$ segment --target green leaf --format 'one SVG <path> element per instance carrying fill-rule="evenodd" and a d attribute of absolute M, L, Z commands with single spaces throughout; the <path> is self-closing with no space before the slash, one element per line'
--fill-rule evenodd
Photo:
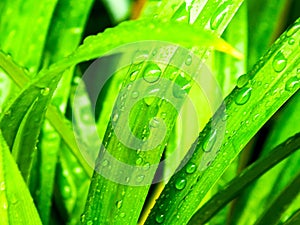
<path fill-rule="evenodd" d="M 86 0 L 78 2 L 71 0 L 59 0 L 55 10 L 54 15 L 49 30 L 49 35 L 46 41 L 46 46 L 44 52 L 45 59 L 44 62 L 44 66 L 52 63 L 70 54 L 79 44 L 88 15 L 93 2 L 93 0 Z M 53 190 L 55 172 L 57 163 L 58 153 L 60 148 L 61 142 L 60 136 L 50 124 L 47 120 L 43 127 L 41 140 L 39 146 L 40 151 L 38 151 L 39 157 L 39 161 L 37 166 L 39 171 L 39 176 L 30 181 L 34 182 L 35 190 L 32 190 L 32 193 L 39 193 L 34 197 L 38 205 L 37 206 L 44 225 L 48 224 L 50 213 L 51 201 Z M 65 113 L 66 106 L 68 99 L 68 94 L 70 90 L 72 78 L 74 72 L 74 68 L 69 68 L 64 72 L 52 99 L 52 103 L 63 113 Z"/>
<path fill-rule="evenodd" d="M 49 105 L 46 114 L 46 116 L 52 125 L 60 135 L 63 139 L 65 143 L 69 146 L 75 156 L 83 167 L 87 174 L 91 174 L 91 168 L 87 164 L 85 160 L 82 156 L 80 151 L 77 146 L 76 141 L 73 130 L 69 121 L 66 120 L 58 110 L 55 106 Z M 14 82 L 21 88 L 25 88 L 29 82 L 29 80 L 24 69 L 20 67 L 12 60 L 10 56 L 7 55 L 0 51 L 0 65 L 7 73 Z M 54 76 L 62 76 L 58 73 L 52 73 L 48 72 L 46 76 L 38 76 L 42 79 L 50 79 Z M 23 113 L 29 108 L 30 102 L 23 102 L 25 109 L 21 107 L 17 108 L 17 110 Z M 32 103 L 35 97 L 34 93 L 28 93 L 28 99 L 30 98 Z M 41 88 L 36 87 L 38 88 L 34 89 L 36 94 L 41 93 Z M 9 142 L 11 146 L 14 138 L 8 136 Z M 14 131 L 15 133 L 18 127 L 15 124 Z M 40 87 L 46 87 L 44 83 L 44 85 L 40 85 Z M 14 121 L 19 123 L 21 121 Z M 5 116 L 9 116 L 9 112 L 8 114 Z M 6 132 L 11 132 L 10 130 Z M 55 78 L 53 81 L 55 82 Z"/>
<path fill-rule="evenodd" d="M 287 206 L 291 204 L 295 198 L 299 195 L 300 177 L 300 173 L 298 173 L 294 179 L 292 181 L 280 194 L 271 204 L 271 206 L 267 209 L 265 211 L 261 217 L 256 221 L 255 225 L 262 225 L 267 224 L 274 225 L 279 223 L 280 222 L 280 218 L 284 211 L 286 210 Z"/>
<path fill-rule="evenodd" d="M 233 179 L 225 188 L 221 190 L 215 195 L 203 206 L 195 213 L 189 222 L 189 225 L 198 224 L 205 224 L 214 214 L 237 196 L 241 192 L 252 182 L 273 167 L 299 149 L 300 149 L 300 133 L 298 133 L 281 144 L 274 149 L 265 156 L 261 158 L 243 171 L 243 172 Z"/>
<path fill-rule="evenodd" d="M 254 222 L 279 192 L 290 182 L 294 175 L 299 169 L 298 164 L 300 153 L 296 153 L 294 156 L 289 158 L 272 169 L 258 180 L 242 194 L 242 198 L 237 203 L 238 212 L 236 212 L 233 218 L 238 224 L 246 224 L 250 222 Z M 262 156 L 267 154 L 278 144 L 288 137 L 300 132 L 298 118 L 298 111 L 300 108 L 300 96 L 298 91 L 287 103 L 278 116 L 272 127 L 273 128 L 269 134 L 263 149 Z M 255 201 L 247 196 L 256 195 Z M 268 182 L 268 186 L 264 185 Z"/>
<path fill-rule="evenodd" d="M 194 212 L 205 195 L 220 177 L 231 162 L 235 159 L 238 154 L 260 128 L 299 88 L 299 80 L 296 75 L 300 63 L 298 46 L 289 44 L 289 38 L 293 38 L 297 44 L 300 39 L 299 25 L 300 21 L 298 20 L 291 29 L 283 34 L 275 43 L 272 47 L 249 73 L 249 79 L 241 85 L 235 88 L 231 94 L 226 98 L 224 106 L 220 108 L 211 121 L 200 135 L 196 142 L 197 146 L 189 162 L 195 164 L 199 169 L 193 174 L 187 174 L 185 171 L 186 167 L 173 176 L 165 188 L 152 211 L 146 223 L 147 224 L 155 224 L 163 218 L 162 224 L 181 224 L 190 219 Z M 203 145 L 206 146 L 206 140 L 211 140 L 211 133 L 212 122 L 216 127 L 212 134 L 216 133 L 216 139 L 212 139 L 212 147 L 209 153 L 203 152 Z M 186 184 L 183 190 L 176 189 L 175 184 L 184 180 Z M 227 116 L 223 117 L 224 109 Z M 223 134 L 225 138 L 220 138 Z"/>
<path fill-rule="evenodd" d="M 49 0 L 41 1 L 29 0 L 25 1 L 21 0 L 17 0 L 12 2 L 8 0 L 4 0 L 0 16 L 0 49 L 11 54 L 18 63 L 20 65 L 27 68 L 31 74 L 35 74 L 38 70 L 41 60 L 42 53 L 47 35 L 48 29 L 57 0 Z"/>
<path fill-rule="evenodd" d="M 42 225 L 38 214 L 31 197 L 28 189 L 13 158 L 5 141 L 0 130 L 0 166 L 1 164 L 0 173 L 0 216 L 0 223 L 4 225 L 18 225 L 27 224 Z"/>
<path fill-rule="evenodd" d="M 287 0 L 281 0 L 275 1 L 269 0 L 263 1 L 257 0 L 248 1 L 249 28 L 249 50 L 248 54 L 249 64 L 249 69 L 254 65 L 258 58 L 260 58 L 263 54 L 270 46 L 271 44 L 277 37 L 282 31 L 282 29 L 284 18 L 284 12 L 291 1 Z M 261 10 L 256 10 L 259 8 Z"/>
<path fill-rule="evenodd" d="M 46 108 L 50 101 L 52 95 L 60 78 L 60 75 L 51 75 L 53 76 L 44 77 L 34 80 L 29 86 L 25 88 L 17 98 L 9 105 L 4 113 L 0 118 L 0 127 L 3 131 L 3 135 L 7 142 L 26 182 L 28 182 L 30 171 L 32 164 L 32 159 L 36 143 L 44 117 Z M 22 70 L 19 68 L 8 58 L 5 55 L 1 54 L 1 58 L 4 60 L 1 64 L 8 74 L 14 73 L 15 74 L 19 73 L 22 74 Z M 9 127 L 9 129 L 5 128 Z"/>
<path fill-rule="evenodd" d="M 299 209 L 285 222 L 281 224 L 283 225 L 296 225 L 300 223 L 300 209 Z"/>
<path fill-rule="evenodd" d="M 136 42 L 149 40 L 166 41 L 181 45 L 183 47 L 192 48 L 196 51 L 204 47 L 213 47 L 217 50 L 231 54 L 236 57 L 241 57 L 241 54 L 238 52 L 227 43 L 210 32 L 204 30 L 193 26 L 176 22 L 172 22 L 156 20 L 138 20 L 134 21 L 126 21 L 113 28 L 109 28 L 104 32 L 94 36 L 90 36 L 85 39 L 83 44 L 72 54 L 66 58 L 54 64 L 47 70 L 41 71 L 42 74 L 60 72 L 73 65 L 105 55 L 111 50 L 122 45 Z M 185 30 L 184 35 L 179 35 L 181 30 Z M 151 33 L 146 32 L 151 29 Z M 110 42 L 113 38 L 114 42 Z"/>

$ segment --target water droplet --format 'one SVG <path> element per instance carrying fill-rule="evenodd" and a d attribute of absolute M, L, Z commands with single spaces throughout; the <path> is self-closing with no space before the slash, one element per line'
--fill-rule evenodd
<path fill-rule="evenodd" d="M 256 114 L 253 118 L 253 121 L 255 121 L 259 118 L 260 114 Z"/>
<path fill-rule="evenodd" d="M 115 113 L 112 118 L 112 121 L 115 122 L 118 120 L 119 116 L 117 113 Z"/>
<path fill-rule="evenodd" d="M 143 76 L 145 81 L 150 82 L 148 83 L 153 83 L 159 80 L 160 76 L 161 76 L 162 72 L 158 65 L 153 63 L 149 63 L 146 67 L 144 71 L 144 75 Z"/>
<path fill-rule="evenodd" d="M 139 73 L 139 71 L 137 70 L 135 71 L 133 71 L 130 75 L 130 80 L 133 81 L 135 80 Z"/>
<path fill-rule="evenodd" d="M 191 174 L 195 172 L 196 170 L 196 165 L 194 163 L 190 162 L 188 162 L 186 166 L 186 173 Z"/>
<path fill-rule="evenodd" d="M 167 112 L 163 112 L 160 114 L 162 119 L 165 119 L 167 114 L 165 113 Z"/>
<path fill-rule="evenodd" d="M 80 218 L 80 220 L 83 224 L 85 222 L 86 216 L 85 214 L 82 214 Z"/>
<path fill-rule="evenodd" d="M 151 119 L 150 122 L 150 127 L 155 128 L 157 128 L 159 126 L 160 120 L 159 122 L 158 118 L 155 117 Z"/>
<path fill-rule="evenodd" d="M 284 70 L 287 64 L 287 61 L 282 52 L 278 52 L 276 56 L 274 57 L 272 65 L 274 70 L 276 71 L 274 72 L 280 72 Z"/>
<path fill-rule="evenodd" d="M 123 212 L 121 214 L 120 212 L 120 217 L 123 218 L 127 215 Z"/>
<path fill-rule="evenodd" d="M 175 186 L 177 190 L 181 190 L 184 189 L 187 183 L 186 179 L 184 178 L 178 178 L 175 182 Z"/>
<path fill-rule="evenodd" d="M 125 177 L 125 181 L 127 184 L 130 180 L 130 178 L 129 177 Z"/>
<path fill-rule="evenodd" d="M 69 185 L 65 185 L 63 188 L 62 193 L 63 198 L 65 199 L 69 199 L 71 196 L 71 189 Z"/>
<path fill-rule="evenodd" d="M 41 93 L 43 96 L 47 96 L 50 92 L 50 88 L 46 87 L 42 89 L 41 92 Z"/>
<path fill-rule="evenodd" d="M 131 94 L 132 98 L 137 98 L 139 95 L 140 94 L 136 91 L 132 92 L 132 96 Z"/>
<path fill-rule="evenodd" d="M 217 133 L 215 129 L 214 131 L 206 135 L 205 139 L 203 141 L 202 148 L 204 152 L 209 152 L 213 149 L 212 148 L 216 141 L 217 135 L 216 135 Z"/>
<path fill-rule="evenodd" d="M 116 202 L 116 206 L 119 210 L 122 206 L 122 200 L 120 200 Z"/>
<path fill-rule="evenodd" d="M 300 28 L 300 23 L 297 23 L 287 31 L 286 36 L 289 37 L 296 33 Z"/>
<path fill-rule="evenodd" d="M 101 164 L 104 168 L 105 167 L 109 165 L 109 161 L 106 159 L 104 159 Z"/>
<path fill-rule="evenodd" d="M 136 180 L 139 184 L 140 183 L 144 180 L 145 176 L 143 175 L 138 175 L 140 176 L 137 176 Z"/>
<path fill-rule="evenodd" d="M 246 88 L 242 88 L 237 95 L 235 99 L 235 103 L 238 105 L 242 105 L 246 103 L 250 98 L 251 94 L 251 90 L 253 89 L 249 88 L 245 87 Z"/>
<path fill-rule="evenodd" d="M 223 122 L 225 122 L 228 118 L 229 117 L 228 114 L 224 113 L 222 119 Z"/>
<path fill-rule="evenodd" d="M 5 182 L 4 181 L 0 183 L 0 191 L 4 191 L 5 189 Z"/>
<path fill-rule="evenodd" d="M 188 55 L 185 61 L 185 63 L 188 67 L 189 66 L 192 64 L 192 56 L 190 55 Z"/>
<path fill-rule="evenodd" d="M 228 8 L 229 4 L 228 1 L 225 1 L 224 3 L 220 5 L 211 18 L 210 23 L 211 29 L 216 30 L 218 28 L 225 17 L 228 11 L 229 7 Z"/>
<path fill-rule="evenodd" d="M 237 87 L 240 88 L 244 87 L 249 81 L 249 77 L 248 74 L 243 74 L 245 75 L 240 76 L 237 81 Z"/>
<path fill-rule="evenodd" d="M 87 225 L 93 225 L 93 221 L 89 220 L 91 221 L 87 221 Z"/>
<path fill-rule="evenodd" d="M 295 39 L 293 38 L 289 38 L 288 40 L 288 44 L 293 45 L 295 43 Z"/>
<path fill-rule="evenodd" d="M 133 63 L 138 64 L 142 63 L 143 62 L 148 59 L 149 54 L 148 51 L 143 51 L 137 50 L 139 51 L 136 51 L 133 57 Z"/>
<path fill-rule="evenodd" d="M 150 163 L 148 162 L 144 164 L 143 168 L 144 170 L 148 170 L 150 167 Z"/>
<path fill-rule="evenodd" d="M 143 159 L 139 157 L 136 161 L 136 164 L 139 165 L 143 162 Z"/>
<path fill-rule="evenodd" d="M 187 93 L 190 89 L 191 87 L 190 78 L 188 77 L 183 73 L 179 73 L 175 80 L 173 87 L 173 95 L 177 98 L 183 98 Z"/>
<path fill-rule="evenodd" d="M 160 224 L 161 223 L 163 223 L 164 219 L 164 214 L 158 214 L 156 217 L 156 222 Z"/>
<path fill-rule="evenodd" d="M 298 77 L 294 76 L 295 77 L 291 77 L 286 83 L 285 88 L 287 91 L 294 91 L 299 88 L 300 83 L 300 79 L 299 81 Z"/>

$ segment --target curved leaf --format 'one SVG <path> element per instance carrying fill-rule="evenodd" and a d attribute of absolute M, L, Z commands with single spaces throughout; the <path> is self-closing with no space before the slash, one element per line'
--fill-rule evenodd
<path fill-rule="evenodd" d="M 283 34 L 275 43 L 271 48 L 249 73 L 249 78 L 240 83 L 225 100 L 225 108 L 221 107 L 196 141 L 197 146 L 189 162 L 196 165 L 199 169 L 192 174 L 186 173 L 184 168 L 172 177 L 159 198 L 146 223 L 151 225 L 160 222 L 163 224 L 182 224 L 191 217 L 205 195 L 220 177 L 225 170 L 247 143 L 268 119 L 299 89 L 299 80 L 295 75 L 300 64 L 300 60 L 298 46 L 289 44 L 289 38 L 292 37 L 297 44 L 300 39 L 300 32 L 298 28 L 299 19 L 291 29 Z M 209 132 L 211 128 L 212 122 L 216 125 L 216 139 L 213 139 L 211 149 L 209 153 L 202 152 L 207 139 L 209 144 L 211 138 Z M 182 190 L 176 188 L 176 182 L 184 182 L 185 186 Z M 223 117 L 222 114 L 226 108 L 227 116 Z M 226 127 L 223 126 L 226 120 Z M 225 138 L 220 138 L 223 134 Z"/>
<path fill-rule="evenodd" d="M 38 225 L 42 225 L 38 214 L 31 197 L 28 189 L 13 158 L 5 141 L 0 130 L 0 206 L 0 223 L 4 225 L 18 225 L 27 224 Z"/>

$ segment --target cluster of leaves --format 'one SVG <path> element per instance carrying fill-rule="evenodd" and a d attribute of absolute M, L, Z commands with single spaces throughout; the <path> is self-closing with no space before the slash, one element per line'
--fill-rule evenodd
<path fill-rule="evenodd" d="M 124 0 L 112 1 L 73 0 L 17 1 L 1 0 L 0 5 L 0 179 L 0 224 L 7 224 L 159 224 L 242 224 L 298 224 L 300 219 L 299 189 L 300 181 L 299 135 L 300 123 L 297 114 L 299 108 L 300 66 L 300 35 L 299 2 L 286 0 L 273 1 L 213 0 L 155 0 L 132 2 Z M 119 72 L 109 81 L 96 103 L 90 102 L 88 91 L 90 87 L 81 87 L 80 76 L 92 60 L 108 55 L 108 52 L 122 45 L 150 40 L 165 41 L 187 48 L 190 52 L 177 47 L 172 49 L 158 45 L 145 46 L 138 44 L 132 57 L 140 59 Z M 172 90 L 182 110 L 182 126 L 178 126 L 177 111 L 169 102 L 157 97 L 145 97 L 131 108 L 129 121 L 121 120 L 122 110 L 117 110 L 120 100 L 125 108 L 132 100 L 128 95 L 142 90 L 133 83 L 140 78 L 145 80 L 150 69 L 151 83 L 169 81 L 162 91 Z M 192 73 L 197 73 L 199 66 L 197 59 L 205 60 L 213 73 L 224 97 L 212 107 L 199 95 L 192 80 L 200 79 L 184 73 L 186 68 Z M 124 127 L 128 122 L 134 136 L 140 139 L 161 136 L 151 128 L 163 121 L 166 129 L 162 143 L 150 151 L 141 151 L 125 146 L 116 134 L 118 127 Z M 96 122 L 96 127 L 105 147 L 96 152 L 96 166 L 92 169 L 81 153 L 83 148 L 99 148 L 99 140 L 83 138 L 85 130 L 75 130 L 74 112 L 87 124 Z M 121 166 L 115 165 L 105 157 L 107 152 L 119 161 L 142 169 L 137 173 L 127 174 Z M 196 121 L 192 121 L 184 101 L 187 93 L 196 106 L 198 115 Z M 144 5 L 142 12 L 131 13 L 141 17 L 137 20 L 120 22 L 128 18 L 133 4 Z M 176 157 L 162 166 L 162 174 L 155 174 L 158 163 L 175 153 Z M 169 60 L 166 65 L 155 64 L 151 61 L 156 54 Z M 108 179 L 101 174 L 100 170 L 108 170 L 111 178 L 118 177 L 122 182 Z M 72 105 L 73 100 L 79 95 L 84 100 L 82 105 Z M 164 177 L 162 183 L 150 185 L 156 175 Z M 91 105 L 96 106 L 96 116 L 90 116 Z M 96 35 L 88 36 L 110 26 L 114 26 Z M 112 67 L 117 65 L 118 59 L 114 58 L 115 65 L 106 65 Z M 196 123 L 201 124 L 196 129 L 192 126 Z M 178 69 L 172 65 L 182 65 Z M 83 143 L 77 145 L 80 138 Z M 180 170 L 174 173 L 179 165 Z"/>

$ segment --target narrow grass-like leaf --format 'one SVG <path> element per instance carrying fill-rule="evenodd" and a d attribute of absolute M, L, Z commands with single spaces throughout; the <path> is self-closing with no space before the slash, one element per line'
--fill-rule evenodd
<path fill-rule="evenodd" d="M 300 173 L 297 174 L 297 175 L 292 181 L 280 194 L 274 201 L 271 205 L 264 213 L 261 218 L 260 218 L 256 221 L 255 225 L 262 225 L 266 224 L 273 225 L 278 224 L 280 221 L 281 216 L 286 209 L 293 200 L 299 195 L 300 177 Z"/>
<path fill-rule="evenodd" d="M 300 222 L 300 209 L 296 211 L 286 222 L 282 223 L 282 225 L 298 225 Z"/>
<path fill-rule="evenodd" d="M 215 195 L 203 206 L 195 213 L 189 222 L 189 225 L 198 224 L 204 224 L 219 210 L 229 202 L 235 198 L 240 192 L 252 182 L 275 165 L 289 156 L 300 148 L 300 133 L 290 138 L 267 154 L 267 155 L 261 158 L 243 171 L 243 172 L 233 179 L 224 189 L 220 191 Z"/>
<path fill-rule="evenodd" d="M 96 58 L 108 53 L 111 50 L 119 46 L 135 42 L 151 40 L 166 41 L 177 44 L 187 48 L 193 48 L 196 53 L 198 48 L 208 47 L 212 47 L 219 51 L 222 51 L 233 55 L 238 58 L 242 57 L 240 53 L 238 52 L 227 43 L 210 32 L 204 30 L 193 26 L 180 23 L 156 20 L 153 21 L 149 20 L 138 20 L 136 21 L 128 21 L 122 23 L 116 27 L 106 29 L 106 31 L 95 36 L 90 36 L 85 39 L 83 44 L 71 55 L 65 59 L 58 62 L 53 65 L 47 70 L 40 72 L 44 74 L 47 73 L 59 72 L 73 65 Z M 185 35 L 179 35 L 181 30 L 185 30 Z M 151 29 L 152 33 L 147 33 L 147 29 Z M 110 41 L 114 39 L 113 43 Z"/>
<path fill-rule="evenodd" d="M 226 54 L 222 53 L 216 52 L 213 59 L 212 66 L 213 71 L 225 97 L 233 90 L 236 84 L 238 77 L 246 73 L 247 67 L 247 57 L 242 60 L 238 60 Z M 234 47 L 240 51 L 243 55 L 247 55 L 247 46 L 248 42 L 247 27 L 247 5 L 248 4 L 244 3 L 234 17 L 231 22 L 226 29 L 222 37 L 227 41 Z"/>
<path fill-rule="evenodd" d="M 90 10 L 93 0 L 85 0 L 78 3 L 71 0 L 59 0 L 55 10 L 49 31 L 49 35 L 47 39 L 44 54 L 45 57 L 44 64 L 50 64 L 70 54 L 79 44 L 86 20 Z M 35 181 L 37 190 L 31 192 L 39 194 L 35 198 L 35 199 L 43 224 L 48 224 L 50 211 L 54 179 L 58 153 L 61 143 L 60 137 L 47 120 L 42 130 L 42 137 L 39 145 L 40 151 L 38 166 L 40 176 Z M 70 68 L 64 72 L 52 99 L 52 103 L 64 113 L 65 110 L 74 70 L 74 68 Z"/>
<path fill-rule="evenodd" d="M 32 163 L 32 159 L 36 143 L 44 117 L 45 111 L 58 82 L 60 78 L 59 74 L 55 76 L 51 76 L 45 77 L 35 80 L 27 87 L 21 93 L 7 108 L 5 112 L 0 119 L 0 126 L 10 149 L 11 149 L 17 163 L 26 182 L 28 182 L 29 175 Z M 21 71 L 18 67 L 13 65 L 11 61 L 6 61 L 1 65 L 8 74 Z M 10 68 L 7 69 L 5 65 L 12 65 L 14 71 L 10 71 Z"/>
<path fill-rule="evenodd" d="M 95 174 L 90 191 L 87 208 L 82 220 L 84 224 L 89 222 L 94 221 L 94 223 L 108 223 L 108 220 L 112 221 L 112 219 L 117 223 L 124 221 L 125 214 L 131 212 L 132 217 L 126 218 L 127 223 L 135 223 L 141 206 L 138 204 L 134 207 L 130 207 L 127 211 L 126 209 L 129 202 L 131 198 L 139 193 L 139 199 L 143 199 L 148 188 L 129 187 L 127 188 L 122 185 L 116 185 L 112 182 L 110 182 L 100 176 Z M 158 162 L 161 153 L 158 153 L 161 151 L 154 150 L 157 151 L 157 160 L 143 154 L 143 160 L 147 159 L 146 163 L 147 162 Z M 117 206 L 114 212 L 103 209 L 102 204 L 108 205 L 117 204 Z M 101 222 L 97 215 L 99 209 L 102 209 L 102 215 L 116 215 L 114 216 L 101 217 Z M 165 109 L 169 114 L 169 118 L 173 117 L 177 114 L 173 114 L 171 109 Z M 121 151 L 117 151 L 121 153 L 115 153 L 119 159 L 125 157 L 121 157 L 122 151 L 124 152 L 123 148 L 119 147 Z M 106 190 L 113 190 L 112 197 L 105 195 Z M 119 192 L 123 192 L 128 194 L 122 198 L 122 196 L 118 197 L 118 194 L 113 194 Z M 113 143 L 112 138 L 110 140 L 104 138 L 104 143 Z M 109 129 L 106 136 L 111 137 L 112 133 Z M 102 199 L 102 203 L 97 203 L 95 199 Z M 141 121 L 137 122 L 136 120 L 135 125 L 142 127 L 144 125 L 138 125 Z M 132 174 L 128 179 L 136 179 Z M 165 30 L 169 30 L 160 26 L 160 29 Z M 132 157 L 127 156 L 128 160 L 135 157 Z M 120 206 L 118 208 L 118 204 L 114 202 L 120 202 Z M 98 219 L 96 222 L 94 219 L 95 215 Z M 107 188 L 98 188 L 104 186 Z M 143 113 L 147 115 L 144 111 L 142 109 Z M 168 122 L 172 125 L 171 121 Z M 129 71 L 130 73 L 135 71 Z M 171 38 L 170 31 L 169 33 Z M 138 114 L 135 115 L 138 117 Z M 183 61 L 183 57 L 181 60 Z M 134 161 L 139 159 L 135 159 Z M 149 37 L 146 38 L 149 39 Z M 139 106 L 142 107 L 142 105 Z"/>
<path fill-rule="evenodd" d="M 11 54 L 15 60 L 17 60 L 19 65 L 26 67 L 32 73 L 36 73 L 40 63 L 43 49 L 48 29 L 51 19 L 57 0 L 47 0 L 42 2 L 38 2 L 34 0 L 23 1 L 21 0 L 17 0 L 13 2 L 5 0 L 3 9 L 2 9 L 0 17 L 0 49 Z M 14 19 L 11 19 L 13 15 Z"/>
<path fill-rule="evenodd" d="M 269 47 L 271 44 L 282 31 L 282 29 L 284 18 L 284 14 L 287 7 L 291 1 L 287 0 L 281 0 L 275 1 L 269 0 L 263 1 L 257 0 L 248 1 L 249 29 L 249 50 L 248 54 L 249 64 L 249 69 L 254 65 L 258 58 L 260 58 L 263 54 Z M 256 10 L 259 8 L 261 10 Z"/>
<path fill-rule="evenodd" d="M 0 223 L 3 225 L 18 225 L 27 224 L 42 225 L 38 214 L 31 197 L 29 191 L 11 154 L 3 136 L 1 130 L 0 132 L 0 185 L 0 216 Z"/>
<path fill-rule="evenodd" d="M 294 156 L 279 164 L 263 176 L 247 189 L 245 191 L 242 196 L 238 201 L 236 207 L 237 210 L 233 217 L 234 223 L 243 224 L 254 223 L 255 221 L 263 211 L 274 198 L 290 181 L 299 169 L 298 163 L 299 161 L 300 153 L 296 153 Z M 299 126 L 298 113 L 297 113 L 300 108 L 300 94 L 299 90 L 287 103 L 284 108 L 279 114 L 276 120 L 272 126 L 273 128 L 269 134 L 262 152 L 262 156 L 267 154 L 278 144 L 288 137 L 300 132 Z M 255 194 L 256 197 L 255 201 L 247 196 Z"/>
<path fill-rule="evenodd" d="M 190 162 L 200 167 L 194 174 L 187 174 L 184 168 L 172 177 L 162 193 L 162 196 L 157 202 L 146 223 L 151 225 L 160 222 L 163 224 L 182 224 L 191 217 L 205 195 L 223 173 L 228 166 L 236 157 L 246 144 L 270 117 L 299 89 L 299 80 L 296 75 L 300 64 L 298 46 L 290 45 L 288 39 L 293 38 L 297 44 L 300 39 L 299 25 L 300 21 L 298 20 L 291 29 L 284 33 L 275 43 L 272 47 L 249 73 L 249 78 L 243 85 L 236 88 L 233 91 L 225 100 L 225 108 L 221 107 L 214 117 L 212 121 L 217 128 L 215 131 L 217 137 L 223 134 L 225 138 L 217 138 L 213 140 L 212 149 L 210 153 L 202 152 L 206 145 L 205 139 L 210 140 L 210 131 L 212 124 L 210 122 L 199 137 L 195 151 L 190 160 Z M 185 186 L 182 190 L 176 188 L 176 183 L 184 180 Z M 203 157 L 208 158 L 206 159 L 207 165 L 203 166 Z M 225 109 L 227 116 L 220 118 Z M 226 120 L 226 128 L 223 126 Z M 229 131 L 224 134 L 225 129 Z"/>
<path fill-rule="evenodd" d="M 91 174 L 91 169 L 83 158 L 78 148 L 70 122 L 66 120 L 56 107 L 49 105 L 47 110 L 46 115 L 51 124 L 61 136 L 66 144 L 68 145 L 80 163 L 83 167 L 87 174 Z M 29 78 L 26 75 L 26 71 L 22 68 L 15 64 L 10 56 L 7 55 L 0 51 L 0 65 L 7 73 L 14 82 L 21 88 L 25 88 L 29 82 Z M 33 100 L 29 102 L 23 102 L 23 108 L 21 107 L 17 108 L 17 110 L 24 113 L 28 108 L 30 104 Z M 37 92 L 33 93 L 28 93 L 28 98 L 34 99 L 35 95 L 41 92 L 41 89 L 33 89 Z M 8 136 L 9 139 L 8 144 L 12 145 L 13 138 Z M 47 73 L 47 78 L 48 76 L 52 77 L 54 73 Z M 15 132 L 17 128 L 15 125 Z"/>

